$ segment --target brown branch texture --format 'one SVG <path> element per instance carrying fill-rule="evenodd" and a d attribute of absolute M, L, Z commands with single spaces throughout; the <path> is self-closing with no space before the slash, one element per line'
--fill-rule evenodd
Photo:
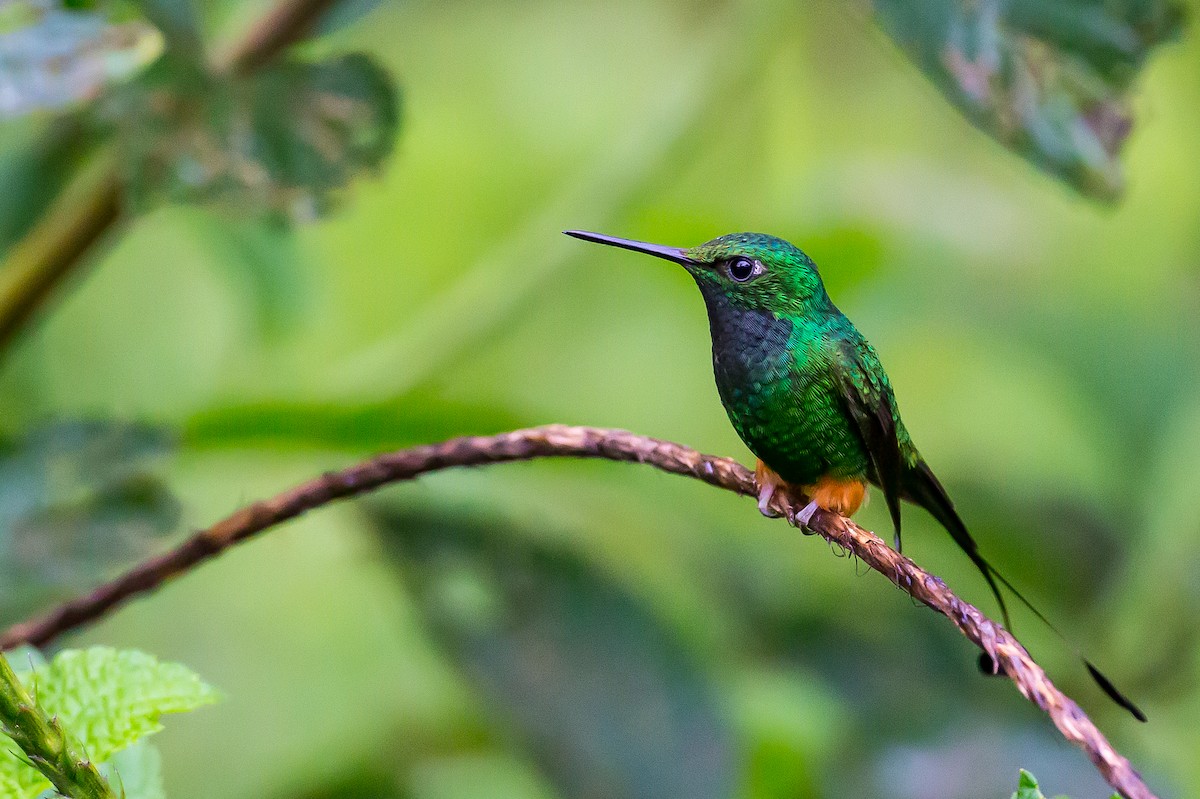
<path fill-rule="evenodd" d="M 483 437 L 465 437 L 382 455 L 340 471 L 328 473 L 266 500 L 247 506 L 184 541 L 176 548 L 140 564 L 117 579 L 38 618 L 12 626 L 0 638 L 0 650 L 24 643 L 43 645 L 63 633 L 94 621 L 129 599 L 148 592 L 253 535 L 333 501 L 362 494 L 387 484 L 413 479 L 422 474 L 446 469 L 547 457 L 573 457 L 644 463 L 666 472 L 691 477 L 741 495 L 755 496 L 756 489 L 752 472 L 731 459 L 709 456 L 687 447 L 618 430 L 558 425 L 551 425 Z M 1118 753 L 1075 702 L 1061 692 L 1013 635 L 970 604 L 958 598 L 941 579 L 926 572 L 870 531 L 839 515 L 818 510 L 808 525 L 812 531 L 849 551 L 914 598 L 947 617 L 972 642 L 992 658 L 1026 698 L 1044 711 L 1065 738 L 1083 749 L 1109 784 L 1128 799 L 1155 799 L 1127 759 Z"/>

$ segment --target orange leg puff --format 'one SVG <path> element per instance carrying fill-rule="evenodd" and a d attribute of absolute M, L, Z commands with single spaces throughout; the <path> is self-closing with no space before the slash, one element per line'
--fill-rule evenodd
<path fill-rule="evenodd" d="M 867 484 L 861 480 L 825 476 L 812 485 L 803 487 L 803 492 L 820 508 L 846 516 L 851 516 L 861 507 L 866 496 Z"/>
<path fill-rule="evenodd" d="M 795 493 L 792 486 L 760 459 L 756 462 L 755 477 L 759 491 L 758 502 L 759 511 L 770 518 L 780 515 L 777 509 L 781 507 L 792 521 L 799 519 L 803 525 L 807 525 L 816 509 L 819 508 L 846 516 L 854 514 L 862 505 L 867 495 L 867 484 L 861 480 L 824 476 L 814 484 L 801 487 Z M 803 510 L 793 516 L 792 509 L 792 497 L 801 493 L 811 500 Z"/>

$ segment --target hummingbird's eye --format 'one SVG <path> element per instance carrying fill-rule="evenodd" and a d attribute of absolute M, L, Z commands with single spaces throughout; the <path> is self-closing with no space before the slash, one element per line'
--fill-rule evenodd
<path fill-rule="evenodd" d="M 728 262 L 727 269 L 730 277 L 737 282 L 744 282 L 766 270 L 759 263 L 745 258 L 737 258 Z"/>

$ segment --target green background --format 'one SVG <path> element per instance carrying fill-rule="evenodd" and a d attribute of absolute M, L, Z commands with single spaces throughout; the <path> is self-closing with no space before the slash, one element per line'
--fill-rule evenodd
<path fill-rule="evenodd" d="M 392 447 L 550 422 L 620 427 L 752 461 L 726 420 L 712 383 L 705 308 L 686 274 L 664 263 L 567 239 L 558 231 L 578 227 L 686 247 L 735 230 L 768 231 L 797 243 L 817 261 L 834 300 L 873 342 L 889 372 L 908 428 L 990 556 L 1149 714 L 1141 726 L 1104 700 L 1065 647 L 1019 611 L 1016 630 L 1059 685 L 1079 702 L 1164 797 L 1200 791 L 1200 521 L 1200 379 L 1200 39 L 1189 34 L 1158 52 L 1136 84 L 1126 197 L 1113 207 L 1082 199 L 970 126 L 867 19 L 843 3 L 390 2 L 309 47 L 315 53 L 366 50 L 388 68 L 404 91 L 404 123 L 383 172 L 357 184 L 337 213 L 253 249 L 229 244 L 242 220 L 218 210 L 168 206 L 141 215 L 73 280 L 9 355 L 0 376 L 0 412 L 10 433 L 51 418 L 122 417 L 180 431 L 165 476 L 183 504 L 178 536 L 317 473 Z M 172 798 L 659 796 L 696 780 L 714 795 L 750 797 L 1001 797 L 1014 790 L 1018 766 L 1033 770 L 1049 793 L 1104 796 L 1095 771 L 1007 681 L 978 675 L 972 647 L 947 624 L 871 573 L 726 493 L 629 465 L 559 461 L 439 474 L 360 503 L 325 508 L 233 551 L 69 640 L 143 649 L 187 664 L 228 696 L 220 706 L 174 720 L 159 737 Z M 930 518 L 907 510 L 906 553 L 990 613 L 996 610 L 974 569 Z M 241 27 L 263 5 L 248 3 L 213 17 L 215 35 Z M 414 544 L 423 535 L 464 541 L 450 556 Z M 540 553 L 508 571 L 491 546 Z M 886 508 L 876 500 L 858 520 L 886 530 Z M 529 635 L 511 635 L 514 614 L 533 623 Z"/>

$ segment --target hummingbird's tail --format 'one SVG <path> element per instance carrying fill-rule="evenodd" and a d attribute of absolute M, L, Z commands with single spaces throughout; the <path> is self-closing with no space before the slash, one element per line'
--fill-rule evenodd
<path fill-rule="evenodd" d="M 1020 602 L 1028 607 L 1049 626 L 1049 622 L 1001 575 L 991 565 L 981 554 L 974 539 L 970 534 L 955 509 L 951 500 L 939 481 L 925 462 L 921 459 L 915 466 L 908 470 L 903 481 L 904 498 L 926 509 L 949 533 L 956 543 L 968 556 L 986 580 L 999 605 L 1005 628 L 1011 630 L 1011 622 L 1006 602 L 999 588 L 997 581 L 1005 585 Z"/>
<path fill-rule="evenodd" d="M 1118 690 L 1110 680 L 1082 655 L 1079 649 L 1005 577 L 982 556 L 975 541 L 960 518 L 946 492 L 926 463 L 922 460 L 909 470 L 904 481 L 904 498 L 924 508 L 946 529 L 957 544 L 967 555 L 985 578 L 1000 607 L 1005 628 L 1012 630 L 1007 606 L 997 584 L 1003 585 L 1012 595 L 1076 653 L 1095 682 L 1112 700 L 1140 721 L 1145 722 L 1147 717 L 1131 700 Z"/>

